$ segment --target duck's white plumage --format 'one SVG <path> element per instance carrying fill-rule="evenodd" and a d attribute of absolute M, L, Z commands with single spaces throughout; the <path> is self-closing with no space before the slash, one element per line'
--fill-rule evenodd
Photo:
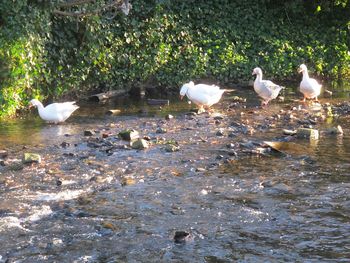
<path fill-rule="evenodd" d="M 255 91 L 263 100 L 262 104 L 264 105 L 268 104 L 269 101 L 276 98 L 279 94 L 279 93 L 284 87 L 281 86 L 276 84 L 269 80 L 263 80 L 262 77 L 262 70 L 258 67 L 254 69 L 252 75 L 257 75 L 257 76 L 254 82 L 254 89 Z"/>
<path fill-rule="evenodd" d="M 73 112 L 79 108 L 80 107 L 74 104 L 77 102 L 71 101 L 73 102 L 54 103 L 50 104 L 45 107 L 44 107 L 42 103 L 36 99 L 32 99 L 30 102 L 31 105 L 37 107 L 38 109 L 39 116 L 44 120 L 48 122 L 58 123 L 63 122 L 70 117 Z"/>
<path fill-rule="evenodd" d="M 317 98 L 320 94 L 322 85 L 318 83 L 315 79 L 309 77 L 308 71 L 306 66 L 305 64 L 301 64 L 299 67 L 298 72 L 303 74 L 302 80 L 300 83 L 300 92 L 303 93 L 304 97 L 304 102 L 305 100 L 306 99 L 315 99 L 317 102 Z"/>
<path fill-rule="evenodd" d="M 199 84 L 195 85 L 192 81 L 191 82 L 184 84 L 181 88 L 180 92 L 180 96 L 182 97 L 186 95 L 189 99 L 199 107 L 200 112 L 204 111 L 204 108 L 208 108 L 215 104 L 219 102 L 223 94 L 226 90 L 219 87 L 215 85 Z"/>

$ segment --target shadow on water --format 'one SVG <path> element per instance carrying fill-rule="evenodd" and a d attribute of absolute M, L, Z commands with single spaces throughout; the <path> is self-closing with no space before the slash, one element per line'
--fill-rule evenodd
<path fill-rule="evenodd" d="M 47 125 L 37 117 L 36 111 L 24 120 L 7 121 L 0 126 L 0 146 L 10 149 L 16 146 L 12 158 L 18 157 L 22 150 L 39 152 L 43 159 L 42 163 L 13 169 L 0 168 L 0 262 L 96 262 L 347 262 L 350 255 L 349 233 L 350 183 L 350 119 L 346 116 L 335 117 L 316 126 L 321 132 L 339 124 L 343 127 L 344 135 L 322 133 L 319 140 L 295 139 L 294 143 L 309 150 L 295 154 L 244 154 L 238 150 L 243 145 L 251 145 L 257 142 L 279 140 L 284 126 L 271 120 L 294 107 L 299 107 L 295 100 L 299 98 L 292 83 L 285 91 L 285 102 L 273 102 L 267 109 L 261 109 L 252 89 L 240 89 L 224 98 L 221 104 L 213 108 L 225 114 L 216 118 L 206 115 L 184 116 L 194 106 L 170 97 L 170 106 L 149 106 L 145 100 L 115 99 L 106 104 L 80 104 L 81 108 L 63 125 Z M 135 150 L 125 147 L 128 143 L 115 138 L 117 133 L 124 128 L 134 128 L 151 139 L 151 148 L 144 150 Z M 175 152 L 164 151 L 167 142 L 175 140 L 180 144 L 180 150 Z M 174 242 L 175 231 L 185 231 L 189 236 L 186 241 Z M 247 98 L 247 102 L 231 106 L 232 94 Z M 341 101 L 349 92 L 345 88 L 341 98 L 321 99 L 321 103 Z M 93 137 L 84 137 L 82 132 L 87 129 L 98 131 Z M 121 109 L 121 114 L 109 116 L 105 114 L 108 109 Z M 165 121 L 165 114 L 173 114 L 176 119 Z M 156 133 L 158 126 L 166 129 L 167 133 Z M 219 129 L 224 130 L 225 136 L 218 136 Z M 102 134 L 108 134 L 107 140 L 101 139 Z M 249 126 L 254 127 L 255 132 L 249 133 Z"/>

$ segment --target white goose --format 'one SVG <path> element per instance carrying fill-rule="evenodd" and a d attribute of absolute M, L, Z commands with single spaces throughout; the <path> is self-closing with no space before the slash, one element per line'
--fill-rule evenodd
<path fill-rule="evenodd" d="M 262 104 L 263 106 L 268 104 L 269 101 L 276 98 L 279 94 L 279 93 L 284 87 L 278 85 L 269 80 L 262 80 L 262 70 L 258 67 L 257 67 L 253 69 L 252 75 L 257 75 L 257 76 L 254 82 L 254 89 L 257 94 L 263 99 Z"/>
<path fill-rule="evenodd" d="M 315 98 L 315 101 L 318 101 L 318 98 L 317 98 L 320 94 L 322 85 L 318 83 L 315 79 L 309 77 L 307 68 L 305 64 L 301 64 L 299 67 L 298 72 L 303 74 L 302 80 L 300 83 L 300 92 L 303 93 L 304 97 L 303 101 L 305 101 L 307 99 L 311 99 Z"/>
<path fill-rule="evenodd" d="M 199 84 L 195 85 L 194 82 L 190 81 L 192 82 L 186 83 L 181 87 L 180 94 L 181 99 L 186 95 L 189 99 L 199 107 L 198 113 L 204 112 L 206 107 L 209 111 L 212 105 L 215 104 L 220 101 L 221 98 L 224 92 L 229 90 L 221 89 L 219 87 L 215 85 Z"/>
<path fill-rule="evenodd" d="M 47 122 L 55 123 L 56 124 L 62 122 L 63 122 L 70 117 L 73 112 L 79 108 L 79 106 L 75 105 L 74 101 L 70 102 L 56 103 L 49 104 L 45 108 L 42 103 L 36 99 L 32 99 L 30 102 L 30 106 L 34 106 L 38 108 L 39 116 L 44 120 Z"/>

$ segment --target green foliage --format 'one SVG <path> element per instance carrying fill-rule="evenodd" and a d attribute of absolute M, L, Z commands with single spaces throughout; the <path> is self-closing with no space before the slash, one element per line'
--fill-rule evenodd
<path fill-rule="evenodd" d="M 129 15 L 111 10 L 103 10 L 97 14 L 86 16 L 62 16 L 55 14 L 54 10 L 64 10 L 58 5 L 66 1 L 15 0 L 2 0 L 0 6 L 0 117 L 13 114 L 25 105 L 33 97 L 51 100 L 66 96 L 75 97 L 93 91 L 126 88 L 148 82 L 162 87 L 177 88 L 185 81 L 207 77 L 218 79 L 223 82 L 249 80 L 253 67 L 260 66 L 270 77 L 291 78 L 296 76 L 296 69 L 300 63 L 306 63 L 312 71 L 327 78 L 331 78 L 350 75 L 349 32 L 350 24 L 348 16 L 349 0 L 317 1 L 290 0 L 286 1 L 258 0 L 239 1 L 227 0 L 187 0 L 155 0 L 149 1 L 131 0 L 133 7 Z M 92 12 L 111 1 L 98 0 L 91 3 L 71 7 L 63 11 L 71 12 Z"/>

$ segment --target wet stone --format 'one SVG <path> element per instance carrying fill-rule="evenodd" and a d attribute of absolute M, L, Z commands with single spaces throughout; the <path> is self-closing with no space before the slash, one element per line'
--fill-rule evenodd
<path fill-rule="evenodd" d="M 144 136 L 143 139 L 147 141 L 151 141 L 151 137 L 149 136 Z"/>
<path fill-rule="evenodd" d="M 230 133 L 229 131 L 228 137 L 232 138 L 237 137 L 237 136 L 236 132 L 231 131 Z"/>
<path fill-rule="evenodd" d="M 149 148 L 149 144 L 146 140 L 142 139 L 137 139 L 139 140 L 134 141 L 131 143 L 131 147 L 134 149 L 142 150 L 143 149 Z"/>
<path fill-rule="evenodd" d="M 225 157 L 222 155 L 217 155 L 216 159 L 219 160 L 221 160 Z"/>
<path fill-rule="evenodd" d="M 230 143 L 225 146 L 229 149 L 231 149 L 235 148 L 235 144 L 231 143 Z"/>
<path fill-rule="evenodd" d="M 220 129 L 216 132 L 216 136 L 224 136 L 224 129 L 220 128 L 222 129 Z"/>
<path fill-rule="evenodd" d="M 332 135 L 343 135 L 343 133 L 344 133 L 342 128 L 339 124 L 337 127 L 333 127 L 326 130 L 326 133 Z"/>
<path fill-rule="evenodd" d="M 61 147 L 65 148 L 70 146 L 70 144 L 66 142 L 62 142 L 61 145 Z"/>
<path fill-rule="evenodd" d="M 283 134 L 286 135 L 294 135 L 298 132 L 294 130 L 293 130 L 283 129 Z"/>
<path fill-rule="evenodd" d="M 172 144 L 168 144 L 166 145 L 165 146 L 165 151 L 168 152 L 175 152 L 180 150 L 180 147 L 177 145 Z"/>
<path fill-rule="evenodd" d="M 197 167 L 195 171 L 198 172 L 204 172 L 207 170 L 205 168 L 201 167 Z"/>
<path fill-rule="evenodd" d="M 121 139 L 129 141 L 135 140 L 139 138 L 139 132 L 133 129 L 128 129 L 130 130 L 124 130 L 120 132 L 119 133 L 118 135 Z"/>
<path fill-rule="evenodd" d="M 316 140 L 319 139 L 319 131 L 315 129 L 307 128 L 301 128 L 297 129 L 297 137 L 300 138 L 308 138 Z"/>
<path fill-rule="evenodd" d="M 24 153 L 22 161 L 24 164 L 33 163 L 41 163 L 41 156 L 39 154 L 31 153 Z"/>
<path fill-rule="evenodd" d="M 167 130 L 165 128 L 159 127 L 156 129 L 156 133 L 161 133 L 159 134 L 167 133 Z"/>
<path fill-rule="evenodd" d="M 59 179 L 57 179 L 56 182 L 56 186 L 61 186 L 63 182 Z"/>
<path fill-rule="evenodd" d="M 96 133 L 94 131 L 90 130 L 85 130 L 84 132 L 84 136 L 92 136 Z"/>
<path fill-rule="evenodd" d="M 232 150 L 232 151 L 229 152 L 228 155 L 236 157 L 238 156 L 238 153 L 237 152 Z"/>
<path fill-rule="evenodd" d="M 188 241 L 190 241 L 194 238 L 192 236 L 189 232 L 183 231 L 176 231 L 174 237 L 174 242 L 177 243 L 184 243 Z"/>

